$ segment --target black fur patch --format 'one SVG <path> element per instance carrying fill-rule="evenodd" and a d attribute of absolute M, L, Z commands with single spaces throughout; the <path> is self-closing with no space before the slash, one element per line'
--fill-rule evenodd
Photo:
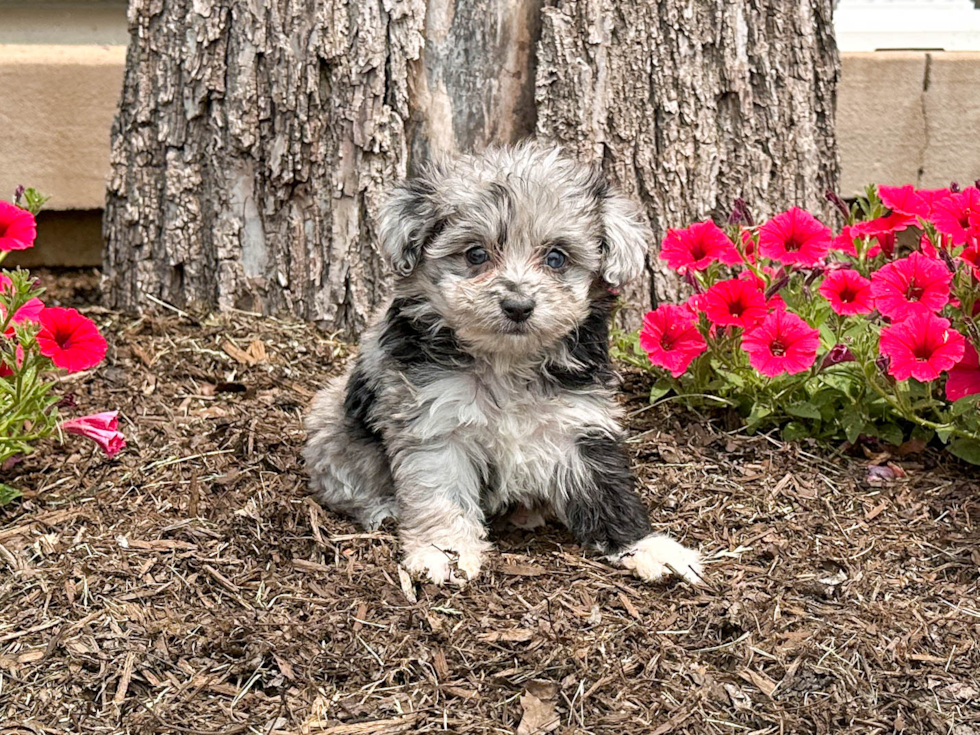
<path fill-rule="evenodd" d="M 545 381 L 550 381 L 557 387 L 568 389 L 578 389 L 599 385 L 608 385 L 612 383 L 614 376 L 609 355 L 609 321 L 615 302 L 615 296 L 607 294 L 598 298 L 593 302 L 589 315 L 579 327 L 563 339 L 568 353 L 578 365 L 573 368 L 553 363 L 545 364 Z"/>
<path fill-rule="evenodd" d="M 420 177 L 405 181 L 399 186 L 404 195 L 400 214 L 405 220 L 414 223 L 405 247 L 406 255 L 414 266 L 421 259 L 423 249 L 443 231 L 448 222 L 437 216 L 433 204 L 436 193 L 434 185 L 426 178 Z"/>
<path fill-rule="evenodd" d="M 470 364 L 473 359 L 461 347 L 453 330 L 438 323 L 434 317 L 412 317 L 405 314 L 406 308 L 420 303 L 409 299 L 396 299 L 390 307 L 385 317 L 385 324 L 379 339 L 379 343 L 384 351 L 406 369 L 433 366 L 454 369 Z"/>
<path fill-rule="evenodd" d="M 357 363 L 347 382 L 344 404 L 345 416 L 354 430 L 380 443 L 384 440 L 373 418 L 373 409 L 376 402 L 376 393 L 369 383 L 361 364 Z"/>
<path fill-rule="evenodd" d="M 630 468 L 628 456 L 622 443 L 603 434 L 591 433 L 577 439 L 578 451 L 588 470 L 588 476 L 582 487 L 572 494 L 565 507 L 566 525 L 582 544 L 595 547 L 606 553 L 618 553 L 651 533 L 651 529 L 646 509 L 636 491 L 636 480 Z"/>

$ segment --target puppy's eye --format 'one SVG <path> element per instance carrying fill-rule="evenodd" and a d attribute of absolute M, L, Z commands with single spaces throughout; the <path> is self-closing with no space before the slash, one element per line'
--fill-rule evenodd
<path fill-rule="evenodd" d="M 556 270 L 561 269 L 565 264 L 567 259 L 565 254 L 559 250 L 555 249 L 551 249 L 545 256 L 545 264 L 549 267 Z"/>
<path fill-rule="evenodd" d="M 489 260 L 489 254 L 483 247 L 474 247 L 469 249 L 465 253 L 465 258 L 469 264 L 475 266 L 483 264 Z"/>

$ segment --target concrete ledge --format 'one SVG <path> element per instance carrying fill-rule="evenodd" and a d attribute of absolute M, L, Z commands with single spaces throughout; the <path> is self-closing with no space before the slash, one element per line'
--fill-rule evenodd
<path fill-rule="evenodd" d="M 9 199 L 18 184 L 33 186 L 51 197 L 48 207 L 59 210 L 103 208 L 105 194 L 105 179 L 109 170 L 109 134 L 121 90 L 126 51 L 125 46 L 59 45 L 7 45 L 0 46 L 0 197 Z"/>
<path fill-rule="evenodd" d="M 864 52 L 842 54 L 842 70 L 838 101 L 837 128 L 842 165 L 841 190 L 846 197 L 860 194 L 868 183 L 899 185 L 910 183 L 929 188 L 946 186 L 953 180 L 967 185 L 980 177 L 980 61 L 980 52 Z"/>

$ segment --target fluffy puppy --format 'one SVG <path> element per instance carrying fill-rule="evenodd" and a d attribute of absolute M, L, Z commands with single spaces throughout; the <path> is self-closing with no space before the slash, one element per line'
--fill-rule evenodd
<path fill-rule="evenodd" d="M 488 549 L 487 520 L 494 515 L 512 511 L 522 527 L 533 527 L 551 515 L 567 526 L 579 541 L 646 580 L 654 581 L 671 571 L 697 583 L 701 570 L 698 553 L 652 532 L 623 444 L 608 348 L 608 327 L 616 290 L 641 273 L 649 234 L 632 202 L 609 188 L 599 171 L 565 158 L 556 149 L 532 143 L 439 163 L 396 187 L 381 216 L 382 252 L 397 277 L 393 298 L 363 338 L 360 353 L 348 372 L 317 395 L 307 422 L 309 440 L 304 453 L 315 495 L 328 508 L 351 515 L 370 530 L 389 517 L 397 519 L 407 568 L 440 584 L 476 578 Z"/>

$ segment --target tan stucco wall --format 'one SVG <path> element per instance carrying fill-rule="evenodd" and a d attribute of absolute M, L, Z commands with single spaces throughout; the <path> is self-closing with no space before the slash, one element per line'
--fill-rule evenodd
<path fill-rule="evenodd" d="M 52 45 L 0 45 L 0 197 L 9 198 L 18 184 L 33 186 L 51 197 L 49 207 L 60 210 L 101 208 L 104 198 L 105 177 L 108 171 L 109 133 L 121 89 L 126 47 L 71 44 Z"/>
<path fill-rule="evenodd" d="M 980 178 L 980 52 L 879 52 L 842 54 L 842 71 L 838 101 L 837 128 L 842 166 L 841 192 L 846 196 L 860 194 L 867 183 L 898 185 L 911 183 L 921 187 L 942 187 L 954 180 L 966 185 Z"/>

